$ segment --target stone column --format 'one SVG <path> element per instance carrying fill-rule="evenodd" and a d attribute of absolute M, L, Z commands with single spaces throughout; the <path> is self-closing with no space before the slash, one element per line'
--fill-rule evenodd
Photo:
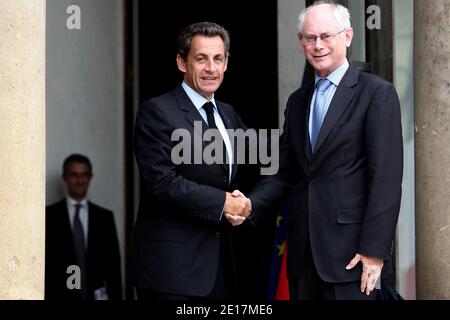
<path fill-rule="evenodd" d="M 0 148 L 0 299 L 42 299 L 44 295 L 45 213 L 45 183 L 45 12 L 45 0 L 1 0 L 0 6 Z"/>
<path fill-rule="evenodd" d="M 415 115 L 415 134 L 416 194 L 416 251 L 417 299 L 450 299 L 450 142 L 450 25 L 450 0 L 437 0 L 431 1 L 415 0 L 414 5 L 414 69 Z"/>

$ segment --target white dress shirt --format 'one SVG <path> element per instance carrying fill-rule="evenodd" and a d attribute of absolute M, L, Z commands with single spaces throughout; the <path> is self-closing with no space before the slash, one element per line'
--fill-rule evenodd
<path fill-rule="evenodd" d="M 224 141 L 229 161 L 229 183 L 231 180 L 233 159 L 233 151 L 231 147 L 231 143 L 225 126 L 218 111 L 216 103 L 213 96 L 211 100 L 214 106 L 214 119 L 217 127 Z M 203 108 L 203 106 L 208 100 L 204 97 L 191 88 L 183 81 L 182 86 L 184 90 L 207 124 L 207 116 L 206 112 Z"/>

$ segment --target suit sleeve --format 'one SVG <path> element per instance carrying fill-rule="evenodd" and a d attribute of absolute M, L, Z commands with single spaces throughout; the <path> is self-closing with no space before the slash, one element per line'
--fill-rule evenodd
<path fill-rule="evenodd" d="M 170 124 L 169 118 L 159 106 L 152 102 L 147 102 L 141 106 L 136 118 L 135 135 L 135 154 L 140 172 L 141 182 L 146 191 L 152 193 L 158 198 L 179 207 L 185 213 L 198 217 L 214 221 L 219 221 L 221 217 L 225 201 L 225 191 L 207 185 L 203 185 L 188 179 L 177 173 L 176 166 L 171 160 L 172 143 L 171 139 L 171 135 L 174 129 Z"/>
<path fill-rule="evenodd" d="M 378 87 L 373 96 L 366 116 L 365 131 L 365 140 L 368 174 L 368 192 L 367 205 L 364 212 L 361 236 L 360 237 L 359 252 L 365 255 L 388 259 L 391 254 L 392 243 L 398 218 L 401 198 L 401 188 L 403 169 L 403 145 L 400 106 L 397 94 L 394 87 L 388 83 L 383 83 Z"/>
<path fill-rule="evenodd" d="M 292 182 L 290 177 L 292 177 L 291 170 L 291 158 L 289 154 L 290 150 L 289 143 L 289 131 L 287 122 L 290 104 L 290 100 L 289 98 L 285 112 L 285 121 L 283 127 L 283 132 L 279 141 L 279 167 L 278 172 L 274 175 L 262 176 L 260 180 L 252 191 L 250 192 L 249 197 L 252 203 L 253 212 L 249 218 L 252 224 L 258 223 L 264 214 L 271 211 L 279 205 L 284 196 L 288 195 Z"/>

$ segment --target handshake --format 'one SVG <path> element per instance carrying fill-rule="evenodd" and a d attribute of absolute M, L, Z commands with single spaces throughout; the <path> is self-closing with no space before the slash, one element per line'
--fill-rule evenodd
<path fill-rule="evenodd" d="M 226 197 L 224 209 L 224 214 L 227 220 L 234 226 L 240 225 L 244 222 L 246 218 L 250 216 L 252 209 L 252 205 L 250 199 L 246 197 L 243 193 L 238 190 L 234 190 L 232 193 L 226 192 Z"/>

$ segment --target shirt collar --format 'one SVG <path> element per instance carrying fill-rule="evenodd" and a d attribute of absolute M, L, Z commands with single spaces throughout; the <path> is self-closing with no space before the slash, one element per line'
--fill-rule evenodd
<path fill-rule="evenodd" d="M 346 72 L 349 67 L 349 63 L 347 59 L 345 59 L 344 63 L 339 67 L 329 74 L 326 78 L 336 86 L 338 86 L 344 76 Z M 315 78 L 315 86 L 319 80 L 322 79 L 316 73 Z"/>
<path fill-rule="evenodd" d="M 208 102 L 208 100 L 190 87 L 183 81 L 181 86 L 184 90 L 194 105 L 197 109 L 197 110 L 201 109 L 206 102 Z M 214 107 L 217 112 L 217 108 L 215 100 L 213 94 L 213 96 L 210 101 L 213 103 Z"/>
<path fill-rule="evenodd" d="M 78 203 L 82 205 L 82 207 L 87 208 L 87 204 L 88 202 L 87 198 L 82 199 L 84 200 L 78 201 L 74 200 L 74 199 L 67 195 L 66 197 L 68 205 L 73 207 Z"/>

